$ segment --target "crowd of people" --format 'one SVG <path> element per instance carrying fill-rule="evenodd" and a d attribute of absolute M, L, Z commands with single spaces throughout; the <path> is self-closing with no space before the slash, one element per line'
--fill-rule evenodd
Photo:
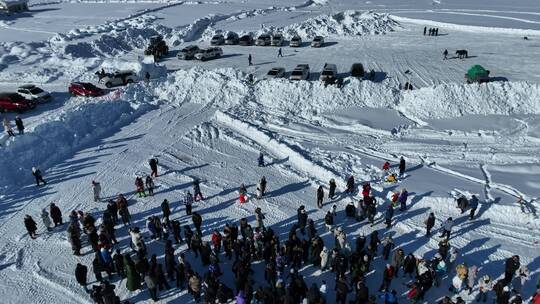
<path fill-rule="evenodd" d="M 172 212 L 169 201 L 165 199 L 161 204 L 161 215 L 149 215 L 143 228 L 132 225 L 128 201 L 124 195 L 119 194 L 116 200 L 108 200 L 99 222 L 93 214 L 73 210 L 69 216 L 67 231 L 74 255 L 80 256 L 83 248 L 88 247 L 93 256 L 91 266 L 96 282 L 89 288 L 88 267 L 81 262 L 75 265 L 75 278 L 97 304 L 129 303 L 129 299 L 122 301 L 116 294 L 113 280 L 119 279 L 129 291 L 147 292 L 148 298 L 156 301 L 168 291 L 180 292 L 186 290 L 197 303 L 262 303 L 266 304 L 327 303 L 424 303 L 427 296 L 436 289 L 448 295 L 436 300 L 441 304 L 464 303 L 463 295 L 477 291 L 476 302 L 486 302 L 492 299 L 498 304 L 524 304 L 526 297 L 531 297 L 531 303 L 540 304 L 540 289 L 535 294 L 522 288 L 531 275 L 517 255 L 507 259 L 499 277 L 482 274 L 478 267 L 459 257 L 459 249 L 451 245 L 453 222 L 451 217 L 442 221 L 437 252 L 431 256 L 419 256 L 412 252 L 406 252 L 401 244 L 396 242 L 388 229 L 397 221 L 393 216 L 397 212 L 407 214 L 409 193 L 405 188 L 390 195 L 389 199 L 376 197 L 369 181 L 359 186 L 352 175 L 347 180 L 344 193 L 354 200 L 345 207 L 345 215 L 358 222 L 371 224 L 371 233 L 355 235 L 349 244 L 343 227 L 346 219 L 340 218 L 336 203 L 332 204 L 324 219 L 324 229 L 318 228 L 314 220 L 309 217 L 307 207 L 302 205 L 297 208 L 296 221 L 291 225 L 286 238 L 281 239 L 271 226 L 265 224 L 265 215 L 259 207 L 255 209 L 253 225 L 245 218 L 225 224 L 222 229 L 204 230 L 203 214 L 193 210 L 193 203 L 204 200 L 198 178 L 193 181 L 193 193 L 186 191 L 183 201 L 188 222 L 180 222 L 181 215 Z M 64 223 L 62 213 L 55 204 L 51 204 L 49 210 L 43 209 L 41 215 L 43 225 L 49 230 Z M 457 206 L 470 220 L 474 219 L 479 198 L 462 196 L 457 199 Z M 321 273 L 331 273 L 332 280 L 307 284 L 301 270 L 308 266 L 319 269 Z M 322 186 L 317 189 L 317 207 L 324 208 L 324 201 L 331 202 L 336 197 L 337 182 L 333 179 L 329 181 L 327 197 Z M 397 173 L 391 170 L 391 164 L 387 161 L 382 168 L 386 183 L 393 174 L 396 183 L 405 173 L 406 161 L 401 157 Z M 122 224 L 129 229 L 129 246 L 121 246 L 116 237 L 117 226 Z M 431 238 L 436 224 L 436 215 L 432 212 L 425 218 L 426 238 Z M 30 236 L 36 238 L 37 224 L 29 214 L 23 220 Z M 385 228 L 379 230 L 374 227 L 377 209 L 382 209 Z M 266 178 L 262 177 L 257 186 L 257 199 L 266 196 Z M 149 179 L 158 177 L 157 159 L 151 158 Z M 100 183 L 92 181 L 94 201 L 100 202 Z M 264 281 L 256 281 L 256 263 L 263 264 Z M 144 183 L 136 181 L 136 191 L 141 198 L 145 192 Z M 239 191 L 239 203 L 245 202 L 247 189 L 242 185 Z M 155 241 L 160 252 L 152 253 L 146 245 Z M 403 281 L 406 286 L 407 293 L 398 293 L 398 288 Z M 265 166 L 263 154 L 257 160 L 258 166 Z M 372 280 L 381 282 L 378 289 L 373 289 Z M 199 258 L 203 268 L 193 266 Z M 330 297 L 330 287 L 334 295 Z"/>

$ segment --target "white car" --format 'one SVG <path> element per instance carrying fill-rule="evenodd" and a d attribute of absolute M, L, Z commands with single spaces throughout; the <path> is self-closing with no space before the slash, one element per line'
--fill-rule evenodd
<path fill-rule="evenodd" d="M 25 85 L 21 86 L 17 89 L 17 93 L 25 98 L 25 99 L 34 101 L 40 103 L 44 102 L 48 102 L 52 100 L 52 96 L 49 92 L 45 91 L 38 87 L 34 85 Z"/>
<path fill-rule="evenodd" d="M 118 71 L 112 74 L 106 74 L 101 78 L 99 79 L 99 83 L 104 85 L 108 88 L 115 86 L 120 86 L 129 84 L 135 82 L 139 81 L 138 80 L 137 74 L 133 71 L 129 70 L 124 70 L 126 71 Z"/>
<path fill-rule="evenodd" d="M 212 46 L 213 45 L 223 45 L 225 43 L 225 39 L 223 35 L 219 34 L 217 34 L 212 37 L 210 42 Z"/>
<path fill-rule="evenodd" d="M 271 69 L 270 69 L 266 75 L 264 77 L 265 79 L 282 78 L 285 76 L 285 69 L 281 67 L 275 67 Z"/>
<path fill-rule="evenodd" d="M 316 36 L 313 40 L 311 44 L 311 47 L 317 48 L 318 47 L 322 47 L 324 44 L 324 38 L 321 36 Z"/>
<path fill-rule="evenodd" d="M 289 45 L 291 46 L 289 47 L 300 47 L 302 43 L 302 38 L 299 36 L 298 35 L 294 36 L 291 40 Z"/>
<path fill-rule="evenodd" d="M 271 45 L 271 36 L 268 34 L 262 34 L 257 38 L 256 43 L 256 45 L 259 46 L 267 46 Z"/>
<path fill-rule="evenodd" d="M 194 45 L 189 45 L 179 51 L 177 55 L 177 58 L 182 60 L 186 60 L 193 59 L 196 53 L 197 53 L 201 50 L 200 49 L 198 46 Z"/>
<path fill-rule="evenodd" d="M 337 77 L 337 68 L 335 64 L 333 64 L 325 63 L 325 64 L 322 71 L 320 75 L 320 81 L 327 81 L 333 79 L 335 80 Z"/>
<path fill-rule="evenodd" d="M 272 36 L 271 41 L 271 45 L 274 46 L 282 46 L 284 39 L 282 35 L 278 33 L 273 35 Z"/>
<path fill-rule="evenodd" d="M 195 55 L 195 59 L 203 61 L 207 61 L 206 60 L 218 58 L 223 55 L 223 50 L 219 47 L 210 47 L 212 48 L 203 49 Z"/>
<path fill-rule="evenodd" d="M 310 71 L 309 66 L 308 64 L 298 64 L 292 72 L 290 76 L 290 80 L 308 80 L 310 75 Z"/>

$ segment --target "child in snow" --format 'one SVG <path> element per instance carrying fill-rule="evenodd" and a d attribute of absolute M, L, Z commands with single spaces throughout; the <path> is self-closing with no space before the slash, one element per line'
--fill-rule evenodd
<path fill-rule="evenodd" d="M 139 196 L 140 197 L 146 197 L 146 194 L 144 190 L 144 183 L 142 178 L 138 176 L 137 176 L 135 181 L 136 191 L 136 192 Z"/>

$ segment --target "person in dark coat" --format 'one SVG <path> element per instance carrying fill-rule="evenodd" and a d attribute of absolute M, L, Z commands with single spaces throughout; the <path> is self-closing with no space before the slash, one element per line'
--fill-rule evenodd
<path fill-rule="evenodd" d="M 470 201 L 469 200 L 470 214 L 469 218 L 471 221 L 474 217 L 476 210 L 478 207 L 479 202 L 477 197 L 474 195 L 472 195 L 472 197 Z"/>
<path fill-rule="evenodd" d="M 192 220 L 197 232 L 201 237 L 202 235 L 201 227 L 202 223 L 202 218 L 197 212 L 193 212 L 192 216 Z"/>
<path fill-rule="evenodd" d="M 319 186 L 318 190 L 317 191 L 317 204 L 318 208 L 322 208 L 323 206 L 324 194 L 324 190 L 322 186 Z"/>
<path fill-rule="evenodd" d="M 409 253 L 405 258 L 403 264 L 403 268 L 404 272 L 403 277 L 404 277 L 408 274 L 411 279 L 416 269 L 416 259 L 412 253 Z"/>
<path fill-rule="evenodd" d="M 392 206 L 392 204 L 388 204 L 388 206 L 385 213 L 385 220 L 386 228 L 390 229 L 389 228 L 391 227 L 392 219 L 392 218 L 394 214 L 394 210 Z"/>
<path fill-rule="evenodd" d="M 77 263 L 75 270 L 75 275 L 76 281 L 86 290 L 84 291 L 88 291 L 87 286 L 87 277 L 88 269 L 86 266 L 79 263 Z"/>
<path fill-rule="evenodd" d="M 36 223 L 30 215 L 26 215 L 24 219 L 24 223 L 26 230 L 27 228 L 28 233 L 32 239 L 35 239 L 36 237 L 37 225 Z"/>
<path fill-rule="evenodd" d="M 305 234 L 305 228 L 307 224 L 307 221 L 308 217 L 304 207 L 303 205 L 299 207 L 297 211 L 298 225 L 302 234 Z"/>
<path fill-rule="evenodd" d="M 400 159 L 399 168 L 399 174 L 401 177 L 404 173 L 406 169 L 406 162 L 404 158 L 405 157 L 401 157 Z"/>
<path fill-rule="evenodd" d="M 435 223 L 435 217 L 433 212 L 431 212 L 425 222 L 426 226 L 426 236 L 430 236 L 431 232 L 431 229 L 434 227 Z"/>
<path fill-rule="evenodd" d="M 355 189 L 355 183 L 354 176 L 350 176 L 347 181 L 346 189 L 346 193 L 354 193 Z"/>
<path fill-rule="evenodd" d="M 151 169 L 151 177 L 157 177 L 158 175 L 157 170 L 157 166 L 159 162 L 157 158 L 151 158 L 149 161 L 149 165 Z"/>
<path fill-rule="evenodd" d="M 513 277 L 516 272 L 520 267 L 520 259 L 518 255 L 515 255 L 510 258 L 507 259 L 505 263 L 505 272 L 504 281 L 508 284 L 511 282 Z"/>
<path fill-rule="evenodd" d="M 92 262 L 92 266 L 95 277 L 97 281 L 102 282 L 103 282 L 102 272 L 104 269 L 104 268 L 102 264 L 100 255 L 97 251 Z"/>
<path fill-rule="evenodd" d="M 369 297 L 369 290 L 368 288 L 363 281 L 359 281 L 361 282 L 358 282 L 356 290 L 356 303 L 368 303 Z"/>
<path fill-rule="evenodd" d="M 387 264 L 385 269 L 383 273 L 383 280 L 381 285 L 379 289 L 380 292 L 386 290 L 390 287 L 391 282 L 394 276 L 394 268 L 389 264 Z"/>
<path fill-rule="evenodd" d="M 114 291 L 115 287 L 115 285 L 111 284 L 107 281 L 106 281 L 100 286 L 102 287 L 102 291 L 101 293 L 103 301 L 103 304 L 116 304 L 119 302 L 119 298 L 116 295 Z"/>
<path fill-rule="evenodd" d="M 157 278 L 151 272 L 144 277 L 144 280 L 148 289 L 150 294 L 150 298 L 155 302 L 159 300 L 157 288 Z"/>
<path fill-rule="evenodd" d="M 24 125 L 22 119 L 18 115 L 15 119 L 15 123 L 18 131 L 20 136 L 24 134 Z"/>
<path fill-rule="evenodd" d="M 334 179 L 331 179 L 329 182 L 329 190 L 328 197 L 329 199 L 333 199 L 335 196 L 336 187 L 336 183 Z"/>
<path fill-rule="evenodd" d="M 47 184 L 47 183 L 43 178 L 41 171 L 35 167 L 32 168 L 32 173 L 36 181 L 37 186 L 40 186 L 40 182 L 44 183 L 42 184 Z"/>
<path fill-rule="evenodd" d="M 427 27 L 424 27 L 423 34 L 425 36 L 427 31 Z"/>
<path fill-rule="evenodd" d="M 152 177 L 148 176 L 146 176 L 145 183 L 145 185 L 148 190 L 150 196 L 152 196 L 154 195 L 154 191 L 155 185 L 153 180 Z"/>
<path fill-rule="evenodd" d="M 50 206 L 50 215 L 53 220 L 54 226 L 56 227 L 63 224 L 62 218 L 62 214 L 60 209 L 53 203 L 51 203 Z"/>
<path fill-rule="evenodd" d="M 347 295 L 350 291 L 350 289 L 344 277 L 340 277 L 336 283 L 335 289 L 336 293 L 336 303 L 346 304 Z"/>
<path fill-rule="evenodd" d="M 163 217 L 167 219 L 167 221 L 169 221 L 169 217 L 171 213 L 170 208 L 169 202 L 166 198 L 162 203 L 161 205 L 161 209 L 163 214 Z"/>
<path fill-rule="evenodd" d="M 200 189 L 200 181 L 197 179 L 196 178 L 193 182 L 193 188 L 194 194 L 193 196 L 195 201 L 202 200 L 204 199 L 202 193 Z"/>
<path fill-rule="evenodd" d="M 125 255 L 124 256 L 124 266 L 126 270 L 126 278 L 127 276 L 126 284 L 126 288 L 130 291 L 134 291 L 139 289 L 141 284 L 140 277 L 135 268 L 135 264 L 132 260 L 130 256 L 127 254 Z"/>

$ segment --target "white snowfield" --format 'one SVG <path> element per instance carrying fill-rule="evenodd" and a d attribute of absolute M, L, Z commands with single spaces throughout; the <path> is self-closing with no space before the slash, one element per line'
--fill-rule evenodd
<path fill-rule="evenodd" d="M 52 92 L 55 100 L 24 113 L 2 113 L 11 123 L 18 114 L 25 123 L 25 134 L 9 138 L 5 132 L 0 136 L 0 230 L 0 298 L 2 303 L 93 303 L 74 277 L 76 262 L 89 266 L 89 284 L 96 284 L 91 265 L 94 255 L 84 235 L 82 257 L 73 256 L 64 226 L 48 232 L 41 223 L 40 211 L 54 201 L 62 210 L 65 222 L 71 210 L 84 210 L 100 220 L 107 201 L 122 193 L 128 197 L 133 226 L 141 227 L 150 251 L 163 263 L 163 242 L 151 241 L 144 222 L 151 215 L 161 215 L 160 203 L 166 198 L 171 203 L 172 219 L 179 219 L 183 226 L 193 223 L 184 213 L 183 196 L 197 177 L 206 199 L 192 207 L 203 216 L 203 239 L 208 241 L 213 230 L 244 217 L 254 225 L 254 211 L 258 206 L 266 216 L 265 222 L 284 240 L 296 219 L 296 209 L 304 204 L 328 248 L 334 247 L 334 237 L 324 229 L 324 216 L 334 203 L 338 208 L 337 225 L 343 228 L 352 247 L 356 236 L 378 230 L 381 236 L 392 235 L 398 247 L 430 260 L 437 252 L 441 223 L 451 216 L 456 221 L 449 244 L 459 250 L 458 263 L 478 266 L 480 275 L 503 276 L 505 259 L 517 253 L 532 273 L 522 288 L 524 300 L 535 292 L 540 270 L 540 221 L 537 214 L 540 203 L 540 8 L 534 0 L 476 2 L 472 1 L 323 0 L 223 1 L 80 1 L 34 1 L 27 13 L 0 16 L 0 89 L 13 92 L 21 84 L 34 83 Z M 223 46 L 223 57 L 205 62 L 177 60 L 176 53 L 189 44 L 208 47 L 211 35 L 231 31 L 256 35 L 265 32 L 282 32 L 287 40 L 299 33 L 307 44 L 314 35 L 324 35 L 327 44 L 320 49 L 282 45 L 283 57 L 277 57 L 277 47 Z M 71 81 L 97 82 L 94 72 L 134 70 L 141 79 L 149 71 L 151 80 L 116 88 L 97 98 L 70 97 L 66 90 Z M 370 180 L 379 203 L 375 227 L 345 217 L 344 206 L 361 195 L 343 195 L 346 179 L 353 174 L 359 184 Z M 134 193 L 134 176 L 149 174 L 148 161 L 153 155 L 160 160 L 154 197 L 138 198 Z M 410 193 L 407 212 L 396 211 L 391 229 L 384 229 L 386 198 L 405 187 Z M 309 64 L 312 74 L 309 81 L 261 80 L 271 67 L 285 67 L 287 78 L 296 64 Z M 307 284 L 328 282 L 328 304 L 334 301 L 334 273 L 307 266 L 300 270 Z M 153 35 L 162 35 L 171 53 L 156 64 L 142 53 Z M 128 292 L 125 279 L 112 278 L 117 296 L 132 303 L 152 303 L 147 290 Z M 408 161 L 406 175 L 394 184 L 386 183 L 381 168 L 386 160 L 396 165 L 402 155 Z M 481 199 L 476 218 L 471 220 L 456 207 L 455 197 L 474 194 Z M 326 86 L 317 80 L 325 62 L 336 64 L 344 87 Z M 464 75 L 476 63 L 490 70 L 491 82 L 484 84 L 465 84 Z M 379 255 L 365 278 L 371 293 L 376 294 L 386 262 Z M 316 190 L 321 184 L 327 192 L 330 178 L 338 183 L 338 198 L 317 209 Z M 175 288 L 160 294 L 160 303 L 194 303 L 191 295 Z M 422 303 L 435 303 L 448 293 L 453 275 L 447 275 L 439 288 L 431 288 Z M 355 61 L 376 72 L 374 81 L 351 77 L 349 71 Z M 176 255 L 183 251 L 196 271 L 202 274 L 206 269 L 185 245 L 175 246 Z M 116 233 L 122 253 L 130 253 L 128 228 L 118 225 Z M 401 303 L 410 303 L 406 296 L 408 279 L 398 278 L 392 282 Z M 22 222 L 27 213 L 38 223 L 38 238 L 30 239 Z M 233 288 L 232 263 L 223 258 L 221 281 Z M 425 220 L 430 211 L 438 217 L 432 238 L 425 237 Z M 253 263 L 255 288 L 264 282 L 264 262 Z M 255 186 L 263 175 L 268 181 L 266 197 L 255 200 Z M 35 187 L 31 167 L 41 168 L 48 185 Z M 93 202 L 91 181 L 101 182 L 102 202 Z M 244 205 L 238 203 L 239 184 L 245 184 L 251 199 Z M 477 287 L 470 295 L 465 290 L 459 294 L 467 303 L 476 303 Z M 439 37 L 423 36 L 423 27 L 439 27 Z M 453 56 L 457 49 L 468 49 L 470 58 L 458 59 Z M 257 167 L 258 152 L 264 153 L 267 166 Z M 400 90 L 405 81 L 413 84 L 414 91 Z M 247 54 L 253 55 L 253 65 L 248 67 Z M 448 61 L 441 56 L 446 48 L 450 52 Z"/>

